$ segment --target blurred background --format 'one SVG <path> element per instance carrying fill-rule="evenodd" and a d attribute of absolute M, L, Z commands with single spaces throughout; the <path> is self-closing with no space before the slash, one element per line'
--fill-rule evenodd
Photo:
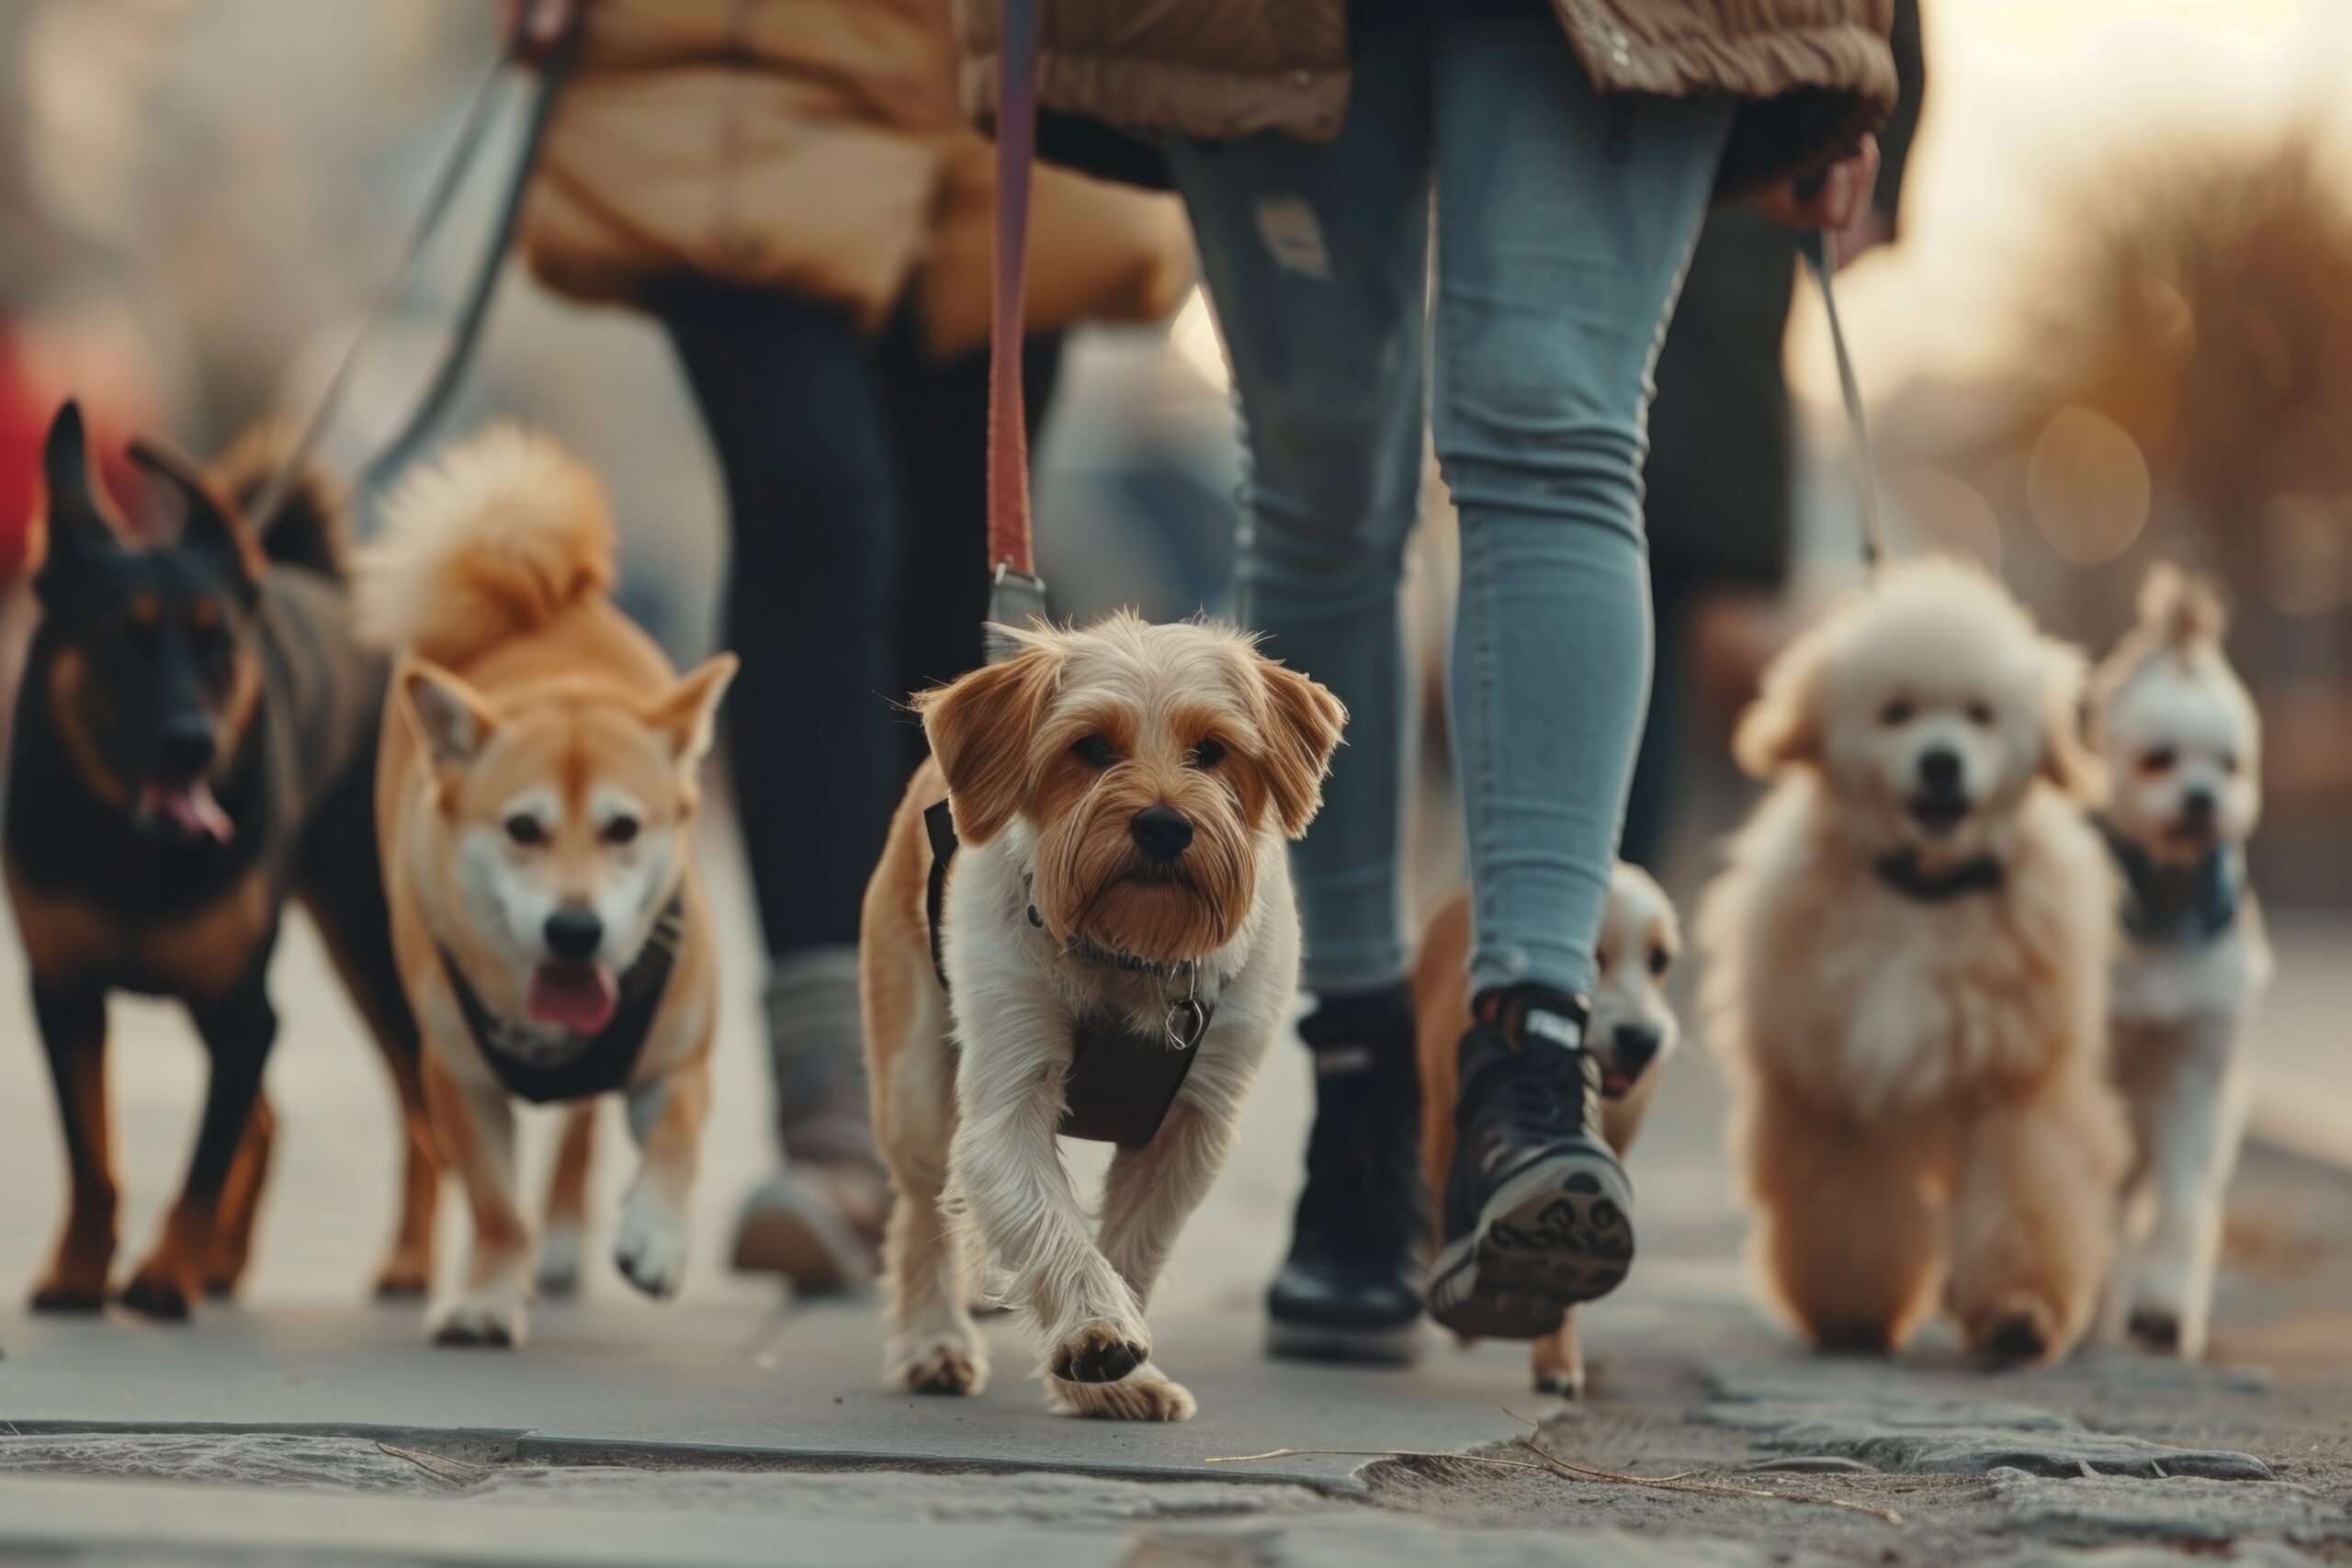
<path fill-rule="evenodd" d="M 2271 1048 L 2309 1056 L 2309 1086 L 2341 1088 L 2351 1129 L 2352 1066 L 2331 1062 L 2342 1014 L 2323 988 L 2352 933 L 2352 6 L 2334 0 L 1926 0 L 1932 87 L 1905 182 L 1900 243 L 1867 254 L 1840 279 L 1898 550 L 1961 550 L 1992 562 L 2056 628 L 2099 652 L 2122 627 L 2147 561 L 2168 555 L 2224 579 L 2236 609 L 2231 648 L 2267 717 L 2267 808 L 2254 874 L 2281 931 L 2284 971 Z M 84 398 L 106 445 L 144 429 L 206 451 L 262 413 L 307 412 L 359 327 L 497 47 L 491 0 L 6 0 L 0 6 L 0 582 L 20 576 L 46 414 L 69 389 Z M 1039 555 L 1065 612 L 1133 604 L 1159 617 L 1223 604 L 1237 464 L 1216 329 L 1197 292 L 1159 327 L 1077 332 L 1038 458 Z M 668 344 L 642 316 L 564 304 L 513 265 L 447 432 L 510 413 L 548 427 L 608 477 L 626 539 L 626 603 L 683 660 L 711 646 L 724 536 L 718 476 Z M 1708 847 L 1749 797 L 1724 761 L 1724 737 L 1762 660 L 1813 604 L 1858 580 L 1851 457 L 1816 302 L 1800 297 L 1789 337 L 1799 404 L 1798 568 L 1785 593 L 1722 592 L 1699 606 L 1689 672 L 1661 711 L 1687 738 L 1667 880 L 1686 896 L 1708 867 Z M 520 93 L 417 288 L 395 301 L 325 440 L 329 455 L 356 469 L 400 421 L 441 348 L 521 127 Z M 53 1213 L 54 1150 L 38 1139 L 6 1156 L 26 1201 L 0 1213 L 0 1286 L 30 1266 Z M 1434 672 L 1450 570 L 1442 492 L 1432 483 L 1414 614 Z M 0 966 L 0 1083 L 38 1092 L 14 942 Z M 1421 859 L 1431 889 L 1453 866 L 1441 747 L 1432 741 Z M 152 1059 L 180 1109 L 197 1064 L 177 1047 Z M 0 607 L 0 642 L 21 638 L 31 609 L 19 585 Z M 755 1159 L 714 1164 L 710 1200 L 723 1208 Z M 746 1088 L 737 1122 L 758 1122 L 755 1065 L 729 1067 Z M 379 1210 L 369 1205 L 345 1253 L 372 1247 Z M 328 1068 L 289 1064 L 279 1072 L 354 1074 L 340 1047 Z M 143 1208 L 164 1184 L 132 1179 Z"/>

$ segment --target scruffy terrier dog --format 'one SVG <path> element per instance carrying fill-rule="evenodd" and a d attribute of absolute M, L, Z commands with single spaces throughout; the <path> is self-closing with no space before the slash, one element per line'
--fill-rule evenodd
<path fill-rule="evenodd" d="M 1628 1152 L 1644 1121 L 1662 1067 L 1679 1042 L 1679 1027 L 1665 997 L 1666 978 L 1680 950 L 1681 940 L 1673 906 L 1653 878 L 1639 868 L 1621 861 L 1613 867 L 1597 950 L 1598 974 L 1586 1035 L 1586 1059 L 1598 1073 L 1603 1134 L 1621 1157 Z M 1424 1168 L 1430 1190 L 1441 1201 L 1454 1152 L 1460 1040 L 1472 1025 L 1467 961 L 1473 939 L 1467 890 L 1447 898 L 1432 917 L 1417 959 L 1413 983 L 1423 1128 Z M 1580 1399 L 1586 1387 L 1576 1307 L 1569 1306 L 1556 1326 L 1532 1343 L 1532 1364 L 1535 1391 Z"/>
<path fill-rule="evenodd" d="M 2245 1038 L 2274 965 L 2256 899 L 2245 880 L 2245 848 L 2260 814 L 2260 717 L 2223 652 L 2224 611 L 2214 589 L 2168 565 L 2158 564 L 2142 587 L 2138 624 L 2095 672 L 2095 727 L 2115 782 L 2102 826 L 2125 884 L 2121 943 L 2110 996 L 2112 1071 L 2132 1115 L 2138 1155 L 2126 1190 L 2145 1196 L 2152 1225 L 2129 1259 L 2120 1293 L 2132 1337 L 2146 1347 L 2195 1359 L 2205 1349 L 2225 1189 L 2236 1159 L 2248 1093 Z"/>
<path fill-rule="evenodd" d="M 1973 1350 L 2033 1361 L 2062 1356 L 2090 1326 L 2113 1256 L 2115 1197 L 2128 1151 L 2121 1111 L 2106 1076 L 2105 1031 L 2116 882 L 2084 807 L 2097 797 L 2099 769 L 2078 738 L 2084 661 L 2038 632 L 2022 608 L 1981 570 L 1933 560 L 1899 568 L 1806 633 L 1774 663 L 1735 739 L 1742 766 L 1774 787 L 1739 833 L 1698 912 L 1704 1011 L 1738 1086 L 1735 1131 L 1764 1286 L 1818 1347 L 1882 1352 L 1900 1347 L 1942 1295 Z"/>
<path fill-rule="evenodd" d="M 6 879 L 31 977 L 33 1010 L 54 1083 L 73 1185 L 64 1232 L 31 1303 L 37 1311 L 97 1311 L 105 1302 L 117 1243 L 117 1191 L 106 1072 L 107 998 L 123 991 L 174 998 L 185 1006 L 209 1058 L 209 1084 L 186 1182 L 153 1249 L 121 1288 L 121 1303 L 153 1319 L 186 1320 L 199 1293 L 230 1294 L 245 1269 L 277 1122 L 261 1088 L 277 1029 L 266 976 L 287 901 L 307 907 L 401 1091 L 406 1130 L 400 1233 L 377 1284 L 380 1294 L 423 1293 L 430 1265 L 437 1166 L 425 1122 L 415 1025 L 395 973 L 370 817 L 373 753 L 387 661 L 354 639 L 343 576 L 339 502 L 322 473 L 305 473 L 259 529 L 245 513 L 288 451 L 282 434 L 256 430 L 206 470 L 157 446 L 134 445 L 133 457 L 181 504 L 183 529 L 170 544 L 135 545 L 92 478 L 82 417 L 70 401 L 57 412 L 46 442 L 47 554 L 34 584 L 44 611 L 17 696 L 4 833 Z"/>
<path fill-rule="evenodd" d="M 403 653 L 385 721 L 375 797 L 396 954 L 425 1039 L 425 1084 L 440 1148 L 465 1181 L 474 1217 L 473 1252 L 461 1291 L 428 1321 L 441 1344 L 511 1346 L 523 1342 L 530 1288 L 531 1241 L 515 1197 L 514 1099 L 573 1107 L 550 1202 L 541 1282 L 564 1287 L 576 1262 L 594 1099 L 621 1093 L 643 1160 L 616 1228 L 615 1263 L 647 1295 L 673 1294 L 686 1267 L 688 1200 L 711 1096 L 709 1061 L 717 1018 L 717 935 L 692 850 L 700 765 L 735 660 L 722 654 L 680 678 L 655 645 L 610 602 L 616 541 L 600 483 L 551 442 L 510 427 L 492 430 L 408 478 L 388 506 L 385 535 L 361 558 L 359 604 L 367 631 Z"/>
<path fill-rule="evenodd" d="M 979 1247 L 1010 1275 L 1008 1299 L 1031 1310 L 1046 1336 L 1046 1404 L 1057 1414 L 1181 1421 L 1195 1411 L 1193 1396 L 1153 1364 L 1145 1306 L 1178 1233 L 1227 1158 L 1243 1100 L 1295 1000 L 1300 941 L 1283 841 L 1306 830 L 1345 714 L 1322 686 L 1261 656 L 1239 633 L 1207 624 L 1150 625 L 1124 612 L 1084 628 L 1016 631 L 1011 656 L 915 699 L 933 750 L 903 799 L 865 903 L 861 952 L 863 998 L 876 1131 L 898 1193 L 885 1245 L 890 1324 L 885 1376 L 897 1388 L 961 1395 L 979 1391 L 988 1365 L 970 1312 Z M 1056 1142 L 1059 1131 L 1115 1142 L 1096 1231 L 1071 1190 Z"/>

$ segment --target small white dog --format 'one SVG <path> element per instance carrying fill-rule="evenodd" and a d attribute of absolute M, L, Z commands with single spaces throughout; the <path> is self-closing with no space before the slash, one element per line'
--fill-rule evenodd
<path fill-rule="evenodd" d="M 2235 1163 L 2246 1106 L 2248 1076 L 2243 1041 L 2274 965 L 2256 904 L 2245 877 L 2245 847 L 2260 813 L 2258 713 L 2222 649 L 2225 615 L 2213 589 L 2172 567 L 2159 563 L 2142 587 L 2138 624 L 2097 671 L 2095 721 L 2115 782 L 2104 827 L 2125 884 L 2122 943 L 2110 996 L 2112 1071 L 2133 1117 L 2138 1154 L 2127 1188 L 2150 1199 L 2154 1223 L 2131 1257 L 2120 1292 L 2132 1337 L 2148 1348 L 2195 1359 L 2205 1349 L 2225 1189 Z"/>
<path fill-rule="evenodd" d="M 1731 844 L 1728 865 L 1703 897 L 1697 921 L 1709 1033 L 1735 1069 L 1739 1158 L 1765 1286 L 1815 1343 L 1828 1348 L 1895 1349 L 1941 1299 L 1973 1349 L 2028 1361 L 2061 1356 L 2088 1329 L 2110 1268 L 2126 1135 L 2104 1054 L 2116 879 L 2084 808 L 2095 799 L 2098 768 L 2080 739 L 2081 657 L 2039 634 L 2023 609 L 1985 573 L 1949 561 L 1900 567 L 1811 629 L 1774 662 L 1735 740 L 1741 764 L 1774 787 Z"/>
<path fill-rule="evenodd" d="M 976 1259 L 962 1218 L 1010 1278 L 1007 1298 L 1032 1310 L 1046 1338 L 1046 1404 L 1057 1414 L 1181 1421 L 1194 1413 L 1193 1397 L 1153 1364 L 1145 1305 L 1178 1234 L 1228 1156 L 1243 1100 L 1295 1003 L 1300 940 L 1283 841 L 1306 831 L 1346 714 L 1328 690 L 1261 656 L 1240 633 L 1199 622 L 1155 626 L 1123 613 L 1084 628 L 1019 631 L 1013 655 L 916 699 L 933 750 L 905 795 L 865 899 L 861 946 L 863 998 L 876 1135 L 898 1194 L 886 1239 L 891 1384 L 921 1393 L 975 1393 L 988 1369 L 970 1311 Z M 1115 1143 L 1096 1230 L 1071 1189 L 1056 1140 L 1063 1130 Z"/>

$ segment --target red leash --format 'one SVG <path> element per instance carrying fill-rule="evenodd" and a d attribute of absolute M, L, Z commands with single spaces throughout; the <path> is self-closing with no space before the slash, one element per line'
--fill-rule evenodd
<path fill-rule="evenodd" d="M 996 145 L 997 179 L 989 400 L 987 496 L 989 567 L 993 583 L 989 619 L 1015 626 L 1045 612 L 1044 586 L 1035 574 L 1032 540 L 1027 436 L 1023 383 L 1023 313 L 1028 220 L 1036 114 L 1036 0 L 1003 0 Z"/>

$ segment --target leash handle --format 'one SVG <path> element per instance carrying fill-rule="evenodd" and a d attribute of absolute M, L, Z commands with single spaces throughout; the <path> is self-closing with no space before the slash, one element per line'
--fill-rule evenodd
<path fill-rule="evenodd" d="M 1862 524 L 1862 551 L 1865 569 L 1873 573 L 1883 568 L 1887 553 L 1875 468 L 1863 401 L 1837 305 L 1832 279 L 1837 265 L 1835 239 L 1826 229 L 1801 231 L 1797 245 L 1816 282 L 1826 317 L 1844 408 L 1849 426 Z"/>
<path fill-rule="evenodd" d="M 1022 369 L 1028 218 L 1036 115 L 1037 0 L 1003 0 L 995 152 L 997 179 L 989 395 L 987 492 L 989 570 L 1000 590 L 1014 576 L 1034 580 L 1027 439 Z"/>

